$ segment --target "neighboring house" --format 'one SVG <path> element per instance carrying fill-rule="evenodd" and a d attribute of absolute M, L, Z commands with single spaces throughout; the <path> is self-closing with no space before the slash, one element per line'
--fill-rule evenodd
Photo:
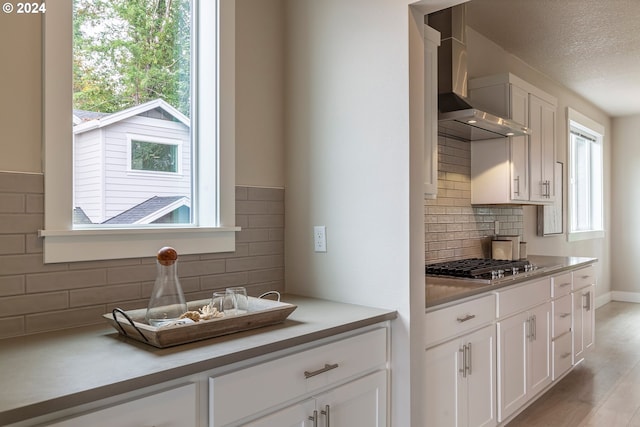
<path fill-rule="evenodd" d="M 74 216 L 76 223 L 138 224 L 190 222 L 191 170 L 190 119 L 160 98 L 111 114 L 74 110 Z"/>

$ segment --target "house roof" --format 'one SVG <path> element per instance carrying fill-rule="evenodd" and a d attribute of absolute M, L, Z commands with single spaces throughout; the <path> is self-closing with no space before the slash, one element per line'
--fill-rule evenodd
<path fill-rule="evenodd" d="M 162 110 L 170 116 L 174 118 L 188 127 L 190 126 L 190 119 L 168 103 L 161 99 L 156 99 L 145 103 L 134 106 L 124 110 L 109 114 L 79 110 L 74 110 L 74 134 L 79 134 L 91 130 L 101 128 L 131 117 L 142 115 L 156 109 Z M 76 111 L 81 114 L 76 116 Z"/>
<path fill-rule="evenodd" d="M 155 196 L 103 222 L 103 224 L 148 224 L 182 206 L 189 206 L 189 198 L 182 196 L 167 196 L 163 197 Z"/>
<path fill-rule="evenodd" d="M 74 126 L 82 123 L 88 121 L 93 120 L 100 119 L 110 114 L 108 113 L 104 113 L 84 110 L 74 109 L 73 112 L 73 122 Z"/>
<path fill-rule="evenodd" d="M 75 207 L 73 210 L 73 223 L 76 224 L 92 224 L 91 220 L 86 214 L 83 210 L 83 209 L 79 207 Z"/>

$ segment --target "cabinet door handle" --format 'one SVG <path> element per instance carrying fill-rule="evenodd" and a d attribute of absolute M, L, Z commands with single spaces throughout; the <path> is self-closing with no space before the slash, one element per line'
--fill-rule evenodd
<path fill-rule="evenodd" d="M 545 183 L 546 187 L 546 198 L 550 198 L 551 196 L 550 188 L 551 184 L 551 181 L 547 180 Z"/>
<path fill-rule="evenodd" d="M 514 181 L 516 184 L 516 190 L 514 191 L 514 195 L 519 196 L 520 196 L 520 178 L 518 175 L 515 179 L 514 177 Z"/>
<path fill-rule="evenodd" d="M 326 427 L 330 427 L 330 405 L 326 405 L 324 410 L 321 411 L 321 414 L 325 416 L 325 425 Z"/>
<path fill-rule="evenodd" d="M 337 364 L 325 364 L 325 366 L 315 371 L 304 371 L 305 378 L 307 379 L 337 368 L 340 366 L 336 363 Z"/>
<path fill-rule="evenodd" d="M 561 355 L 561 359 L 566 359 L 567 357 L 571 356 L 571 353 L 569 352 L 567 352 Z"/>
<path fill-rule="evenodd" d="M 457 320 L 460 323 L 462 323 L 470 320 L 475 318 L 476 316 L 472 314 L 468 314 L 463 317 L 458 317 Z"/>
<path fill-rule="evenodd" d="M 591 308 L 591 293 L 589 292 L 587 292 L 582 295 L 585 299 L 585 305 L 583 305 L 583 308 L 590 312 Z"/>
<path fill-rule="evenodd" d="M 463 378 L 466 378 L 467 374 L 467 346 L 463 345 L 458 351 L 460 358 L 460 366 L 461 366 L 458 371 L 461 373 Z"/>
<path fill-rule="evenodd" d="M 571 315 L 571 313 L 560 313 L 559 316 L 561 318 L 565 318 Z"/>
<path fill-rule="evenodd" d="M 537 323 L 536 325 L 537 321 L 535 313 L 531 319 L 531 323 L 533 332 L 531 332 L 531 341 L 536 341 L 534 340 L 538 339 L 538 327 Z"/>
<path fill-rule="evenodd" d="M 472 373 L 472 347 L 471 343 L 468 343 L 467 346 L 467 354 L 468 360 L 466 365 L 467 371 L 467 375 L 471 375 Z"/>
<path fill-rule="evenodd" d="M 318 412 L 319 411 L 315 410 L 313 411 L 313 415 L 308 417 L 309 421 L 313 421 L 313 427 L 318 427 Z"/>

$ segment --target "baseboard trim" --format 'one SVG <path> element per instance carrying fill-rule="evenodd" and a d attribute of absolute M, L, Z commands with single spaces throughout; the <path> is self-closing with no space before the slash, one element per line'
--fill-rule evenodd
<path fill-rule="evenodd" d="M 614 298 L 612 298 L 612 292 L 608 292 L 604 294 L 597 297 L 595 301 L 596 305 L 596 309 L 614 300 Z"/>
<path fill-rule="evenodd" d="M 636 292 L 613 291 L 611 291 L 611 300 L 616 301 L 627 302 L 640 303 L 640 293 Z"/>

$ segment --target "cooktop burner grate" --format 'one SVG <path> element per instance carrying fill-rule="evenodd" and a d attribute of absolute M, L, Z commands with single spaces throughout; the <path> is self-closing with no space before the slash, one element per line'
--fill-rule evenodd
<path fill-rule="evenodd" d="M 491 276 L 492 272 L 500 270 L 508 274 L 512 272 L 514 268 L 518 271 L 522 271 L 531 264 L 526 260 L 518 260 L 514 261 L 508 260 L 499 260 L 479 258 L 472 258 L 425 265 L 425 273 L 429 275 L 450 276 L 468 278 L 479 278 Z"/>

